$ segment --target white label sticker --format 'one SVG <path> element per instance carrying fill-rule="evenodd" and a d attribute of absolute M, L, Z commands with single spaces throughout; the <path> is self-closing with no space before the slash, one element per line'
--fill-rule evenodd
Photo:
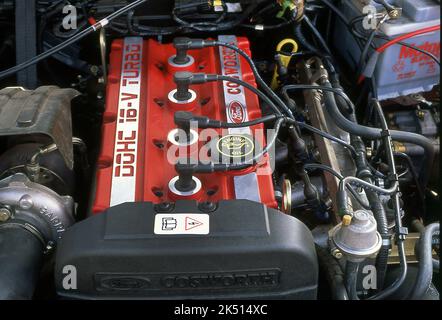
<path fill-rule="evenodd" d="M 156 214 L 154 224 L 154 234 L 161 234 L 165 235 L 169 234 L 171 235 L 184 234 L 209 234 L 209 214 L 187 214 L 183 213 L 177 214 L 170 213 L 172 214 Z"/>
<path fill-rule="evenodd" d="M 124 39 L 124 45 L 118 107 L 117 124 L 116 128 L 112 178 L 110 202 L 110 206 L 116 205 L 126 202 L 131 202 L 135 201 L 138 148 L 138 141 L 140 101 L 142 73 L 142 60 L 143 38 L 137 37 L 129 37 Z"/>
<path fill-rule="evenodd" d="M 245 93 L 243 87 L 227 81 L 223 81 L 223 85 L 226 115 L 228 123 L 240 123 L 249 121 Z M 256 171 L 246 175 L 234 177 L 235 195 L 236 199 L 246 199 L 258 202 L 261 202 Z M 227 47 L 220 46 L 219 50 L 222 73 L 224 75 L 233 77 L 242 80 L 242 70 L 239 56 L 237 52 Z M 229 133 L 238 134 L 252 134 L 250 127 L 239 127 L 227 129 Z M 238 45 L 236 36 L 228 35 L 222 35 L 218 36 L 218 41 Z"/>

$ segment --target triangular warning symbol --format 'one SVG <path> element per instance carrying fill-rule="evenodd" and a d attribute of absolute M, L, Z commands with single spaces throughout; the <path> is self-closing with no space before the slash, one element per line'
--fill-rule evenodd
<path fill-rule="evenodd" d="M 203 223 L 197 220 L 187 216 L 185 218 L 185 230 L 189 230 L 197 227 L 203 225 Z"/>

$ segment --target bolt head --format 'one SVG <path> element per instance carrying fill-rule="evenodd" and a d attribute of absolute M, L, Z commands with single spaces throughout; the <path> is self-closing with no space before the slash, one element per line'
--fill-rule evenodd
<path fill-rule="evenodd" d="M 33 204 L 33 200 L 31 196 L 27 194 L 25 194 L 20 198 L 19 203 L 20 208 L 27 210 L 33 207 L 34 203 Z"/>
<path fill-rule="evenodd" d="M 418 110 L 416 113 L 418 118 L 421 120 L 424 120 L 425 118 L 425 111 L 421 110 Z"/>
<path fill-rule="evenodd" d="M 12 214 L 10 210 L 6 208 L 0 208 L 0 222 L 5 222 L 11 218 Z"/>
<path fill-rule="evenodd" d="M 335 249 L 335 251 L 334 249 L 332 253 L 333 257 L 335 257 L 337 259 L 341 259 L 343 255 L 342 254 L 339 249 Z"/>
<path fill-rule="evenodd" d="M 400 10 L 396 9 L 394 9 L 389 12 L 388 13 L 390 17 L 390 18 L 395 19 L 399 18 L 401 15 L 401 14 Z"/>

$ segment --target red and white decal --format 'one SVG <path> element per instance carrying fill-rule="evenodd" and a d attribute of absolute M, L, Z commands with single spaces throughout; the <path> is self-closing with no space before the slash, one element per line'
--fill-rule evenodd
<path fill-rule="evenodd" d="M 225 104 L 226 108 L 225 109 L 228 123 L 240 123 L 248 121 L 248 116 L 245 95 L 243 87 L 235 83 L 227 81 L 223 81 L 223 87 Z M 242 80 L 242 75 L 240 61 L 237 53 L 232 49 L 221 46 L 219 48 L 221 67 L 223 75 Z M 228 133 L 236 133 L 251 134 L 251 131 L 249 127 L 244 127 L 242 128 L 230 128 Z M 219 41 L 229 43 L 236 45 L 237 41 L 236 36 L 219 36 Z"/>
<path fill-rule="evenodd" d="M 226 118 L 229 123 L 240 123 L 249 121 L 244 87 L 229 81 L 223 81 L 223 86 L 225 105 Z M 261 198 L 259 192 L 257 176 L 255 172 L 234 177 L 235 195 L 236 199 L 244 199 L 261 202 Z M 242 71 L 239 57 L 236 51 L 220 45 L 219 49 L 221 68 L 223 75 L 242 80 Z M 244 127 L 240 128 L 228 128 L 229 134 L 243 134 L 252 135 L 250 127 Z M 221 42 L 237 45 L 237 40 L 236 36 L 228 35 L 221 35 L 217 38 Z"/>
<path fill-rule="evenodd" d="M 142 72 L 143 39 L 139 37 L 129 37 L 124 39 L 124 47 L 119 95 L 115 142 L 114 151 L 113 168 L 110 201 L 110 206 L 112 206 L 126 202 L 135 202 L 136 188 L 137 160 L 139 125 L 140 99 Z"/>

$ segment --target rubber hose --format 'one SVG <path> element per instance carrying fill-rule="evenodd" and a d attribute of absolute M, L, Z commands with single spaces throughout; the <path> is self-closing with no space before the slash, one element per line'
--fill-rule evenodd
<path fill-rule="evenodd" d="M 295 26 L 294 30 L 294 34 L 297 41 L 308 51 L 324 59 L 324 63 L 326 64 L 326 67 L 330 75 L 330 77 L 336 78 L 338 76 L 332 61 L 331 62 L 331 57 L 324 54 L 317 48 L 311 44 L 309 42 L 304 36 L 302 32 L 302 30 L 301 23 L 297 23 Z"/>
<path fill-rule="evenodd" d="M 22 226 L 14 224 L 4 224 L 0 226 L 0 264 L 1 268 L 0 277 L 0 300 L 27 300 L 32 298 L 41 268 L 43 257 L 43 244 L 36 236 Z"/>
<path fill-rule="evenodd" d="M 367 189 L 366 192 L 366 196 L 377 223 L 377 229 L 383 240 L 389 240 L 390 238 L 388 231 L 388 222 L 385 210 L 377 193 Z M 356 153 L 355 161 L 357 170 L 357 176 L 366 181 L 372 184 L 370 168 L 367 161 L 365 144 L 359 136 L 351 135 L 351 143 L 355 149 Z M 387 270 L 387 265 L 390 246 L 389 243 L 383 243 L 376 259 L 377 279 L 377 286 L 380 291 L 383 287 Z M 343 98 L 338 95 L 337 104 L 342 111 L 347 104 Z M 349 120 L 356 124 L 358 123 L 354 113 L 350 112 L 348 115 Z M 334 87 L 341 88 L 337 80 Z"/>
<path fill-rule="evenodd" d="M 432 239 L 434 234 L 440 230 L 440 226 L 439 223 L 434 223 L 427 226 L 422 234 L 421 234 L 418 245 L 418 250 L 417 254 L 419 262 L 419 269 L 415 284 L 412 291 L 410 295 L 410 299 L 417 300 L 422 298 L 427 291 L 430 286 L 432 282 L 433 270 L 432 247 Z"/>
<path fill-rule="evenodd" d="M 326 109 L 335 122 L 337 126 L 343 130 L 360 137 L 368 139 L 382 139 L 382 130 L 378 128 L 366 127 L 353 122 L 349 120 L 344 116 L 343 116 L 338 107 L 333 92 L 324 91 L 325 103 Z M 393 140 L 410 143 L 422 146 L 426 152 L 426 164 L 422 169 L 420 177 L 420 182 L 426 187 L 429 177 L 429 172 L 433 165 L 435 154 L 434 146 L 431 140 L 421 135 L 404 131 L 390 130 L 390 133 Z M 329 81 L 325 81 L 324 86 L 332 88 L 332 87 Z"/>
<path fill-rule="evenodd" d="M 357 279 L 359 267 L 360 263 L 347 260 L 345 270 L 345 286 L 347 289 L 347 291 L 351 300 L 359 300 L 358 296 L 357 295 Z"/>
<path fill-rule="evenodd" d="M 367 190 L 366 194 L 370 204 L 377 223 L 377 229 L 383 240 L 382 245 L 376 259 L 377 281 L 377 286 L 378 290 L 382 290 L 385 280 L 387 269 L 387 265 L 390 246 L 389 243 L 384 243 L 385 240 L 390 240 L 390 237 L 388 233 L 388 223 L 386 213 L 383 205 L 379 198 L 379 195 L 374 192 Z"/>
<path fill-rule="evenodd" d="M 377 193 L 368 189 L 366 191 L 366 196 L 377 223 L 377 229 L 383 240 L 389 240 L 390 238 L 388 231 L 388 221 L 384 207 Z M 357 171 L 357 176 L 369 183 L 372 183 L 371 172 L 367 161 L 365 144 L 359 136 L 351 136 L 351 142 L 356 151 L 356 159 L 355 159 Z M 376 258 L 377 280 L 377 286 L 380 291 L 383 287 L 387 270 L 387 265 L 390 246 L 388 241 L 386 244 L 384 241 Z M 352 122 L 356 124 L 357 120 L 353 112 L 349 117 Z M 337 103 L 343 103 L 343 101 Z"/>
<path fill-rule="evenodd" d="M 321 270 L 325 273 L 328 284 L 331 289 L 332 300 L 349 300 L 348 294 L 344 284 L 344 274 L 339 264 L 327 250 L 317 245 L 316 246 L 316 250 Z"/>

